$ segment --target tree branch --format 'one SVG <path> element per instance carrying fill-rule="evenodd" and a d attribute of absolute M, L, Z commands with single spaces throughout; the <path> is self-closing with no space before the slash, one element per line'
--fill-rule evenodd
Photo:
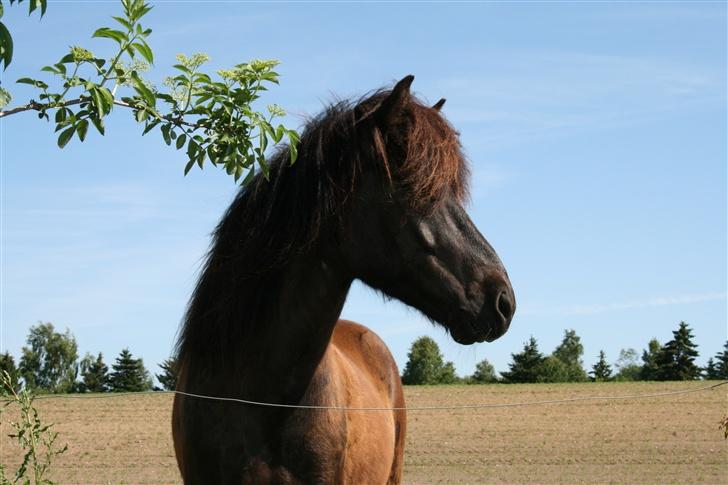
<path fill-rule="evenodd" d="M 82 98 L 75 99 L 56 104 L 44 104 L 33 101 L 25 105 L 20 106 L 7 110 L 0 111 L 0 119 L 19 113 L 32 110 L 39 111 L 59 108 L 76 105 L 90 100 Z M 174 117 L 170 115 L 162 115 L 162 119 L 178 126 L 185 126 L 196 129 L 205 127 L 195 123 L 191 123 L 186 121 L 180 117 Z M 137 107 L 124 101 L 114 99 L 113 104 L 122 107 L 133 109 Z"/>

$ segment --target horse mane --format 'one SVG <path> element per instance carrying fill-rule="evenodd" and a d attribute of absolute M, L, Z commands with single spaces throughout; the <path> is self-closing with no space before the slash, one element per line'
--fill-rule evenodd
<path fill-rule="evenodd" d="M 390 94 L 391 90 L 379 90 L 357 100 L 335 102 L 306 124 L 298 146 L 298 160 L 291 166 L 288 146 L 278 150 L 269 160 L 269 180 L 259 173 L 241 189 L 215 229 L 210 250 L 188 308 L 176 346 L 177 355 L 183 357 L 189 353 L 203 352 L 212 346 L 246 336 L 245 322 L 258 319 L 268 297 L 276 292 L 281 268 L 295 256 L 312 251 L 321 241 L 334 237 L 346 218 L 347 211 L 360 186 L 363 174 L 373 172 L 403 196 L 412 210 L 427 213 L 450 196 L 462 200 L 466 198 L 469 172 L 456 132 L 437 110 L 427 106 L 414 96 L 409 96 L 398 118 L 383 129 L 377 119 L 377 109 Z"/>

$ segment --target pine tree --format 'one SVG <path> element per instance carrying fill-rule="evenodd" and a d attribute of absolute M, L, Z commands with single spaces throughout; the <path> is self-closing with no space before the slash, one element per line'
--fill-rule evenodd
<path fill-rule="evenodd" d="M 706 380 L 716 380 L 720 379 L 719 373 L 718 371 L 718 367 L 715 363 L 713 358 L 711 357 L 707 362 L 706 366 L 703 370 L 703 375 Z"/>
<path fill-rule="evenodd" d="M 715 357 L 716 361 L 716 369 L 717 379 L 728 380 L 728 339 L 724 345 L 724 349 L 722 352 L 718 352 Z"/>
<path fill-rule="evenodd" d="M 143 363 L 142 358 L 134 359 L 128 349 L 124 348 L 116 359 L 116 363 L 112 365 L 113 371 L 110 375 L 109 389 L 113 392 L 134 392 L 152 390 L 152 384 L 150 376 Z"/>
<path fill-rule="evenodd" d="M 103 356 L 100 352 L 95 359 L 88 353 L 81 362 L 81 373 L 83 381 L 83 390 L 87 392 L 95 392 L 97 393 L 109 391 L 109 385 L 110 377 L 108 373 L 108 367 L 103 361 Z"/>
<path fill-rule="evenodd" d="M 536 339 L 532 336 L 524 345 L 523 351 L 517 354 L 511 354 L 513 361 L 509 366 L 510 370 L 502 373 L 503 381 L 510 383 L 522 383 L 537 382 L 538 372 L 538 368 L 545 359 L 538 349 Z"/>
<path fill-rule="evenodd" d="M 20 390 L 20 386 L 19 381 L 20 373 L 16 365 L 13 357 L 7 350 L 4 354 L 0 354 L 0 372 L 7 372 L 16 389 L 15 391 Z"/>
<path fill-rule="evenodd" d="M 700 370 L 695 363 L 695 359 L 699 354 L 697 350 L 697 345 L 692 342 L 693 335 L 691 330 L 685 322 L 681 322 L 677 331 L 673 331 L 673 338 L 661 348 L 657 358 L 657 363 L 658 367 L 657 376 L 657 380 L 690 380 L 697 379 L 700 375 Z"/>
<path fill-rule="evenodd" d="M 654 338 L 649 341 L 647 349 L 643 351 L 642 358 L 643 363 L 640 375 L 641 380 L 646 380 L 650 381 L 658 379 L 659 366 L 657 362 L 661 349 L 661 345 L 657 339 Z"/>
<path fill-rule="evenodd" d="M 157 378 L 164 390 L 172 391 L 176 389 L 177 372 L 177 361 L 176 357 L 171 357 L 158 366 L 164 371 L 160 374 L 156 374 Z"/>
<path fill-rule="evenodd" d="M 610 380 L 612 370 L 609 364 L 607 363 L 605 353 L 603 350 L 600 350 L 599 359 L 596 364 L 595 363 L 590 374 L 592 374 L 592 381 L 605 381 Z"/>

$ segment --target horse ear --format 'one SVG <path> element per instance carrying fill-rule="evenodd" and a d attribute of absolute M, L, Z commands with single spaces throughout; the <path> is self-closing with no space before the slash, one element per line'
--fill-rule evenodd
<path fill-rule="evenodd" d="M 437 111 L 440 111 L 443 105 L 445 104 L 446 100 L 445 98 L 441 98 L 436 104 L 432 106 L 432 110 L 433 109 Z"/>
<path fill-rule="evenodd" d="M 397 118 L 397 117 L 408 100 L 410 96 L 410 87 L 414 79 L 414 75 L 408 75 L 399 81 L 394 87 L 389 95 L 381 104 L 377 110 L 377 117 L 384 122 L 389 122 Z"/>

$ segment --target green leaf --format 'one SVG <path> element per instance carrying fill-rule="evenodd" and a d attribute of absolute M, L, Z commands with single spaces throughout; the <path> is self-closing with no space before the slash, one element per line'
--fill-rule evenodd
<path fill-rule="evenodd" d="M 190 141 L 187 148 L 187 154 L 190 159 L 194 159 L 197 157 L 197 153 L 199 148 L 199 145 L 194 140 L 190 140 Z"/>
<path fill-rule="evenodd" d="M 288 131 L 289 144 L 290 158 L 291 159 L 290 164 L 293 165 L 297 158 L 297 149 L 298 135 L 293 131 Z"/>
<path fill-rule="evenodd" d="M 156 107 L 156 97 L 152 91 L 146 86 L 134 70 L 131 74 L 132 79 L 135 84 L 134 88 L 137 91 L 147 104 L 148 106 L 152 107 Z"/>
<path fill-rule="evenodd" d="M 173 68 L 177 69 L 185 73 L 186 74 L 192 74 L 192 71 L 188 69 L 188 68 L 181 64 L 176 64 L 172 66 L 174 67 Z"/>
<path fill-rule="evenodd" d="M 76 126 L 71 126 L 65 130 L 59 135 L 57 143 L 60 149 L 65 147 L 68 142 L 74 134 L 76 130 Z"/>
<path fill-rule="evenodd" d="M 97 130 L 101 135 L 105 135 L 105 129 L 104 122 L 102 118 L 100 118 L 90 117 L 92 123 L 93 123 Z"/>
<path fill-rule="evenodd" d="M 4 68 L 2 69 L 7 69 L 10 64 L 13 60 L 13 39 L 9 31 L 1 21 L 0 24 L 0 61 L 2 61 Z"/>
<path fill-rule="evenodd" d="M 57 124 L 62 123 L 65 121 L 66 117 L 66 109 L 64 108 L 59 108 L 56 112 L 55 117 L 55 121 Z"/>
<path fill-rule="evenodd" d="M 74 63 L 74 57 L 72 53 L 68 53 L 61 58 L 59 62 L 61 64 L 70 63 Z"/>
<path fill-rule="evenodd" d="M 22 84 L 35 85 L 36 81 L 36 80 L 29 78 L 25 77 L 27 78 L 21 78 L 16 81 L 16 83 Z"/>
<path fill-rule="evenodd" d="M 146 43 L 142 42 L 136 42 L 131 45 L 144 57 L 144 59 L 151 64 L 153 64 L 153 54 L 150 48 Z"/>
<path fill-rule="evenodd" d="M 160 123 L 160 119 L 155 119 L 147 124 L 144 129 L 142 135 L 143 136 L 145 135 Z"/>
<path fill-rule="evenodd" d="M 78 122 L 76 126 L 76 131 L 81 142 L 83 142 L 85 139 L 87 133 L 88 127 L 89 124 L 87 119 L 83 119 Z"/>
<path fill-rule="evenodd" d="M 178 150 L 182 148 L 184 146 L 186 139 L 186 135 L 184 134 L 182 134 L 177 138 L 176 143 L 176 147 Z"/>
<path fill-rule="evenodd" d="M 165 142 L 168 146 L 171 145 L 171 140 L 169 132 L 170 130 L 170 125 L 168 124 L 164 124 L 161 128 L 162 135 Z"/>
<path fill-rule="evenodd" d="M 131 31 L 132 29 L 132 24 L 125 19 L 121 17 L 115 16 L 111 17 L 123 26 L 128 30 Z"/>
<path fill-rule="evenodd" d="M 248 172 L 246 176 L 241 183 L 241 185 L 245 186 L 246 185 L 252 180 L 255 174 L 255 170 L 251 169 L 248 169 Z"/>
<path fill-rule="evenodd" d="M 105 87 L 99 87 L 98 90 L 100 93 L 104 102 L 105 107 L 107 113 L 111 111 L 114 101 L 114 97 L 110 90 Z"/>
<path fill-rule="evenodd" d="M 186 176 L 194 165 L 195 164 L 195 160 L 193 159 L 191 160 L 189 160 L 186 165 L 184 171 L 184 176 Z"/>
<path fill-rule="evenodd" d="M 105 104 L 99 89 L 95 88 L 96 89 L 91 90 L 92 99 L 96 114 L 99 118 L 103 117 L 106 111 L 105 108 Z"/>
<path fill-rule="evenodd" d="M 128 37 L 126 33 L 116 30 L 105 27 L 97 29 L 91 37 L 105 38 L 109 38 L 115 41 L 121 45 L 128 41 Z"/>

